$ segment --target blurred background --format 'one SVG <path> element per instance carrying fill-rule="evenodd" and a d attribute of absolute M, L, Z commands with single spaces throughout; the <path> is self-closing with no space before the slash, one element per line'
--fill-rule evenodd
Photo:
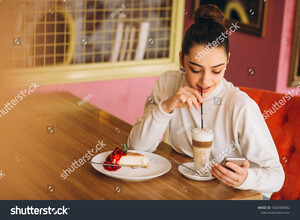
<path fill-rule="evenodd" d="M 8 101 L 10 96 L 15 96 L 21 88 L 26 88 L 34 81 L 40 86 L 35 93 L 69 92 L 81 99 L 85 98 L 92 104 L 131 124 L 135 123 L 138 116 L 142 115 L 145 103 L 152 90 L 153 86 L 159 75 L 168 70 L 179 69 L 178 55 L 185 30 L 193 23 L 192 15 L 195 8 L 202 4 L 212 3 L 218 5 L 225 13 L 228 25 L 237 20 L 242 28 L 230 36 L 230 47 L 231 57 L 225 78 L 236 86 L 248 87 L 269 90 L 284 94 L 299 85 L 299 17 L 297 11 L 298 0 L 230 0 L 224 1 L 160 0 L 50 0 L 0 0 L 0 36 L 1 48 L 0 52 L 1 64 L 1 103 Z"/>

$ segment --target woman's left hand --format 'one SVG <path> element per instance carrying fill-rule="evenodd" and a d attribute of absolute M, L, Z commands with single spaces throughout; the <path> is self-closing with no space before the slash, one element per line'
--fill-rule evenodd
<path fill-rule="evenodd" d="M 232 171 L 226 168 L 219 164 L 215 164 L 211 170 L 211 172 L 213 175 L 214 176 L 223 183 L 229 186 L 235 187 L 239 186 L 246 180 L 248 173 L 248 169 L 250 166 L 250 164 L 248 160 L 246 160 L 241 167 L 231 162 L 226 162 L 226 164 L 225 165 L 235 171 L 235 172 Z"/>

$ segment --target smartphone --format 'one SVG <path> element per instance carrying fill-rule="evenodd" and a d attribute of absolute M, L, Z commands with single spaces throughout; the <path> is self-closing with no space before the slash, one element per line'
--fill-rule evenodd
<path fill-rule="evenodd" d="M 232 169 L 226 166 L 225 165 L 226 162 L 230 162 L 234 163 L 239 166 L 243 166 L 242 165 L 245 161 L 247 159 L 243 158 L 227 157 L 226 156 L 220 164 L 221 165 L 230 170 L 234 172 Z"/>

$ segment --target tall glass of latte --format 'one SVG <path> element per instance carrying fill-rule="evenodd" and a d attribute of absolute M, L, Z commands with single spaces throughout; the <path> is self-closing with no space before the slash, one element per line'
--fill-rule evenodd
<path fill-rule="evenodd" d="M 206 170 L 205 167 L 207 162 L 209 162 L 211 150 L 212 143 L 214 136 L 214 132 L 212 129 L 206 128 L 200 129 L 202 128 L 195 128 L 193 129 L 192 130 L 192 141 L 193 149 L 194 165 L 196 170 L 202 171 Z"/>

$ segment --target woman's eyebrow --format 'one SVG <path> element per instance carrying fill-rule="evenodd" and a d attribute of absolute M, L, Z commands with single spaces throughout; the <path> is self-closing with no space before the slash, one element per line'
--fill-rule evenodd
<path fill-rule="evenodd" d="M 203 66 L 193 62 L 189 61 L 190 64 L 195 65 L 200 67 L 204 67 Z M 222 63 L 211 67 L 212 68 L 218 67 L 225 64 L 226 63 Z"/>

